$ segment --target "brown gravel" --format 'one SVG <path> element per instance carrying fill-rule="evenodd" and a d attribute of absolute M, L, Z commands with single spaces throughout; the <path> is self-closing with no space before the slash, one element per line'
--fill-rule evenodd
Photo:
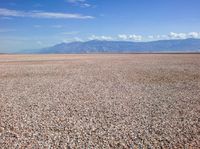
<path fill-rule="evenodd" d="M 104 54 L 100 55 L 0 55 L 0 148 L 98 148 L 184 148 L 200 148 L 200 55 L 196 54 L 128 54 L 120 55 Z"/>

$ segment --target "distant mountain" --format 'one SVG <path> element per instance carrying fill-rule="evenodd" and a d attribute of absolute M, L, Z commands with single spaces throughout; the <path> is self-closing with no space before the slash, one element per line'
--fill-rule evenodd
<path fill-rule="evenodd" d="M 21 52 L 23 53 L 34 53 L 49 54 L 53 53 L 57 54 L 66 53 L 140 53 L 147 52 L 151 53 L 162 52 L 200 52 L 200 39 L 185 39 L 183 40 L 166 40 L 147 42 L 137 42 L 117 41 L 107 41 L 93 40 L 85 42 L 81 42 L 63 43 L 55 45 L 55 46 L 42 49 L 25 51 Z"/>

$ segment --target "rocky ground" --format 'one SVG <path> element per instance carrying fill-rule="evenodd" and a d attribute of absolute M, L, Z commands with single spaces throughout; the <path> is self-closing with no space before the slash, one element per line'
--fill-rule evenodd
<path fill-rule="evenodd" d="M 196 54 L 121 54 L 123 55 L 111 54 L 103 55 L 0 55 L 0 148 L 86 148 L 159 148 L 192 148 L 196 149 L 200 147 L 200 55 Z"/>

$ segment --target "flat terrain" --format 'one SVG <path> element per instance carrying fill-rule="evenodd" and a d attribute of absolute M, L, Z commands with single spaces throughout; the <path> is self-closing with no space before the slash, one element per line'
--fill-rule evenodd
<path fill-rule="evenodd" d="M 0 148 L 81 148 L 146 148 L 200 148 L 200 55 L 196 54 L 109 54 L 97 54 L 95 55 L 0 55 Z"/>

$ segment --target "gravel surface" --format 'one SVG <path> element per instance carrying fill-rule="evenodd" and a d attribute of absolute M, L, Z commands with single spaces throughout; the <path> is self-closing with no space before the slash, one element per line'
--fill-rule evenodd
<path fill-rule="evenodd" d="M 88 148 L 131 148 L 193 148 L 195 149 L 200 147 L 200 55 L 195 54 L 108 54 L 97 55 L 0 55 L 0 148 L 81 148 L 79 149 Z"/>

